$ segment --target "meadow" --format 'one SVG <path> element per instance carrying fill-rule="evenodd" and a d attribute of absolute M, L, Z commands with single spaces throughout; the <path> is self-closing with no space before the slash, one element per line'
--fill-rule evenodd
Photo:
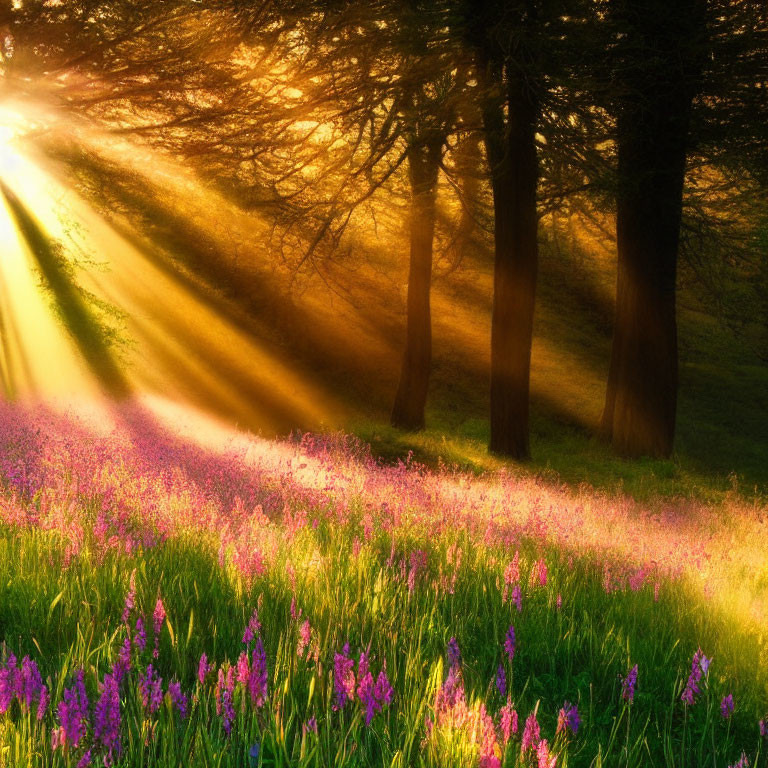
<path fill-rule="evenodd" d="M 0 768 L 358 768 L 768 768 L 768 237 L 765 70 L 768 18 L 765 3 L 649 0 L 556 3 L 539 0 L 320 2 L 305 0 L 12 0 L 0 11 Z"/>
<path fill-rule="evenodd" d="M 342 434 L 307 434 L 271 441 L 216 426 L 160 417 L 154 403 L 138 402 L 113 408 L 109 416 L 8 404 L 0 406 L 0 633 L 0 766 L 9 766 L 548 766 L 765 766 L 768 704 L 768 518 L 762 504 L 732 492 L 717 504 L 662 496 L 642 501 L 584 486 L 576 488 L 508 469 L 480 475 L 446 467 L 429 468 L 411 460 L 385 463 L 357 438 Z"/>

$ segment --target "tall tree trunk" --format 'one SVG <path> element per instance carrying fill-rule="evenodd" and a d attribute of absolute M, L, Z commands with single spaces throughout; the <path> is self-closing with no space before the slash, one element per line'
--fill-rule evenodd
<path fill-rule="evenodd" d="M 535 137 L 539 106 L 533 91 L 523 76 L 509 66 L 506 79 L 507 120 L 499 103 L 486 103 L 483 115 L 488 158 L 491 166 L 495 227 L 494 290 L 491 333 L 490 443 L 492 453 L 520 459 L 529 457 L 529 417 L 530 365 L 538 258 L 536 198 L 538 171 Z"/>
<path fill-rule="evenodd" d="M 435 220 L 436 187 L 443 142 L 442 138 L 410 147 L 407 154 L 411 194 L 409 227 L 410 233 L 410 261 L 407 300 L 406 343 L 399 383 L 391 415 L 391 423 L 397 427 L 410 430 L 423 429 L 425 424 L 424 414 L 430 377 L 432 342 L 430 298 Z"/>
<path fill-rule="evenodd" d="M 690 114 L 696 76 L 696 59 L 691 54 L 686 62 L 684 45 L 697 30 L 693 28 L 675 44 L 668 31 L 671 25 L 662 25 L 665 36 L 662 40 L 642 34 L 642 40 L 658 56 L 650 65 L 642 57 L 635 62 L 638 76 L 629 80 L 630 97 L 623 102 L 617 121 L 618 169 L 617 214 L 617 283 L 613 341 L 601 431 L 620 455 L 666 457 L 672 453 L 676 415 L 678 368 L 676 309 L 676 274 Z M 680 29 L 685 29 L 701 7 L 699 0 L 688 0 L 690 8 L 674 7 Z"/>
<path fill-rule="evenodd" d="M 628 115 L 620 121 L 619 158 L 620 185 L 617 202 L 617 239 L 618 255 L 617 292 L 612 352 L 602 429 L 615 448 L 621 455 L 666 457 L 671 454 L 675 427 L 678 371 L 676 311 L 676 275 L 685 157 L 685 142 L 674 141 L 672 127 L 660 136 L 643 136 L 643 128 Z"/>

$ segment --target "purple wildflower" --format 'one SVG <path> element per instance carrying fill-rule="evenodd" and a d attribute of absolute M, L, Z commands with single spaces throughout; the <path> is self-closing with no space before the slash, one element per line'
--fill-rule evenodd
<path fill-rule="evenodd" d="M 638 666 L 636 663 L 630 670 L 622 682 L 622 698 L 629 703 L 633 703 L 637 681 L 638 671 Z"/>
<path fill-rule="evenodd" d="M 318 730 L 317 720 L 316 720 L 315 716 L 311 716 L 303 726 L 304 733 L 311 731 L 316 734 Z"/>
<path fill-rule="evenodd" d="M 507 687 L 506 674 L 503 665 L 500 663 L 497 669 L 495 681 L 497 690 L 502 698 L 506 696 Z"/>
<path fill-rule="evenodd" d="M 768 723 L 765 719 L 761 719 L 758 724 L 761 737 L 768 738 Z"/>
<path fill-rule="evenodd" d="M 355 686 L 354 663 L 353 659 L 349 658 L 349 644 L 345 643 L 341 653 L 336 653 L 334 657 L 334 684 L 335 702 L 333 706 L 334 710 L 342 709 L 348 701 L 354 696 Z"/>
<path fill-rule="evenodd" d="M 261 625 L 258 618 L 258 608 L 254 608 L 252 615 L 244 631 L 242 642 L 247 646 L 254 640 L 255 636 L 259 634 L 261 629 Z"/>
<path fill-rule="evenodd" d="M 749 760 L 743 751 L 740 758 L 736 763 L 729 766 L 728 768 L 749 768 Z"/>
<path fill-rule="evenodd" d="M 101 694 L 95 706 L 94 713 L 94 741 L 108 751 L 105 760 L 105 765 L 111 765 L 114 755 L 119 755 L 121 750 L 120 739 L 120 701 L 118 683 L 111 674 L 106 674 L 101 684 Z"/>
<path fill-rule="evenodd" d="M 688 705 L 693 705 L 695 701 L 695 696 L 701 692 L 699 685 L 703 676 L 707 674 L 711 660 L 705 656 L 699 647 L 694 655 L 692 662 L 691 671 L 684 690 L 681 696 L 681 700 Z"/>
<path fill-rule="evenodd" d="M 207 676 L 213 669 L 208 663 L 207 656 L 204 652 L 200 658 L 198 668 L 198 680 L 201 686 L 203 685 Z"/>
<path fill-rule="evenodd" d="M 458 643 L 455 637 L 452 637 L 448 642 L 446 652 L 448 666 L 452 669 L 461 667 L 461 655 Z"/>
<path fill-rule="evenodd" d="M 540 728 L 536 716 L 536 711 L 530 713 L 526 721 L 523 734 L 521 748 L 521 753 L 525 753 L 528 749 L 536 749 L 541 741 Z"/>
<path fill-rule="evenodd" d="M 10 654 L 5 665 L 0 668 L 0 714 L 5 713 L 10 707 L 13 700 L 17 694 L 17 674 L 18 676 L 16 656 Z"/>
<path fill-rule="evenodd" d="M 159 656 L 159 639 L 162 626 L 166 618 L 166 612 L 162 600 L 158 597 L 153 614 L 153 631 L 154 639 L 153 658 L 157 659 Z"/>
<path fill-rule="evenodd" d="M 267 699 L 268 687 L 268 676 L 266 654 L 261 637 L 259 635 L 252 653 L 252 660 L 250 673 L 247 684 L 252 703 L 258 707 L 263 706 Z"/>
<path fill-rule="evenodd" d="M 26 711 L 30 710 L 33 702 L 39 699 L 40 692 L 43 687 L 42 679 L 39 670 L 35 661 L 30 659 L 29 656 L 25 656 L 22 661 L 20 673 L 17 679 L 17 695 L 21 704 Z"/>
<path fill-rule="evenodd" d="M 223 728 L 228 737 L 231 732 L 231 727 L 235 717 L 233 702 L 234 684 L 234 668 L 228 667 L 226 675 L 221 667 L 218 672 L 218 680 L 215 693 L 216 699 L 216 711 L 222 718 Z"/>
<path fill-rule="evenodd" d="M 180 683 L 174 680 L 169 683 L 168 688 L 168 693 L 172 703 L 177 709 L 182 719 L 185 718 L 188 710 L 188 698 L 182 691 Z"/>
<path fill-rule="evenodd" d="M 559 711 L 557 729 L 556 733 L 564 732 L 567 728 L 572 734 L 576 735 L 581 722 L 576 705 L 572 705 L 566 701 L 564 705 Z"/>
<path fill-rule="evenodd" d="M 394 692 L 387 675 L 385 666 L 379 673 L 374 690 L 374 695 L 380 706 L 387 705 L 391 703 Z"/>
<path fill-rule="evenodd" d="M 727 720 L 733 714 L 734 710 L 734 703 L 732 694 L 728 694 L 722 698 L 720 709 L 722 718 Z"/>
<path fill-rule="evenodd" d="M 91 765 L 92 755 L 91 749 L 87 749 L 77 764 L 77 768 L 87 768 Z"/>
<path fill-rule="evenodd" d="M 64 690 L 63 699 L 58 703 L 57 710 L 60 727 L 58 734 L 58 743 L 62 746 L 70 745 L 74 749 L 86 734 L 86 725 L 88 718 L 88 700 L 85 689 L 84 680 L 84 673 L 82 669 L 75 674 L 75 684 L 71 687 Z"/>
<path fill-rule="evenodd" d="M 358 665 L 358 680 L 357 693 L 364 710 L 365 725 L 369 726 L 377 709 L 377 702 L 374 693 L 374 680 L 369 668 L 369 664 L 365 652 L 361 653 Z"/>
<path fill-rule="evenodd" d="M 520 587 L 517 583 L 513 588 L 511 596 L 512 602 L 515 602 L 516 607 L 519 614 L 522 610 L 522 595 Z"/>
<path fill-rule="evenodd" d="M 516 648 L 516 639 L 514 627 L 511 624 L 505 636 L 504 649 L 508 656 L 510 663 L 512 663 Z"/>
<path fill-rule="evenodd" d="M 144 621 L 142 617 L 138 617 L 136 621 L 135 628 L 136 633 L 134 639 L 134 643 L 141 654 L 145 651 L 147 642 L 146 631 Z"/>
<path fill-rule="evenodd" d="M 51 697 L 48 691 L 48 686 L 46 684 L 40 688 L 40 696 L 37 701 L 37 717 L 38 721 L 42 720 L 45 716 L 45 714 L 48 710 L 48 706 L 51 702 Z"/>
<path fill-rule="evenodd" d="M 119 652 L 117 661 L 114 664 L 112 672 L 119 686 L 130 669 L 131 641 L 130 637 L 126 637 Z"/>
<path fill-rule="evenodd" d="M 139 688 L 143 706 L 151 714 L 157 711 L 162 701 L 162 680 L 157 673 L 152 664 L 149 664 L 145 672 L 139 676 Z"/>

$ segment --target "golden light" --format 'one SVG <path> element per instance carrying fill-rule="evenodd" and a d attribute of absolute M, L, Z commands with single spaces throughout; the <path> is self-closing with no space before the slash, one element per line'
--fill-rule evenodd
<path fill-rule="evenodd" d="M 22 152 L 16 143 L 27 126 L 19 113 L 3 112 L 0 151 L 0 233 L 6 250 L 0 266 L 0 305 L 3 353 L 0 365 L 6 397 L 104 401 L 104 396 L 173 395 L 177 402 L 255 430 L 284 431 L 294 424 L 309 428 L 332 422 L 337 409 L 329 396 L 269 350 L 254 331 L 234 323 L 217 293 L 196 290 L 188 279 L 154 263 L 163 249 L 134 230 L 130 221 L 110 220 L 73 189 L 61 167 L 52 162 L 30 142 Z M 93 142 L 97 149 L 125 164 L 126 156 L 151 171 L 146 190 L 159 185 L 163 194 L 175 197 L 180 218 L 199 215 L 185 200 L 218 212 L 217 225 L 226 224 L 221 240 L 230 239 L 235 228 L 246 238 L 263 237 L 265 230 L 202 187 L 187 172 L 160 156 L 150 156 L 138 148 L 89 136 L 83 125 L 64 125 L 69 134 Z M 49 131 L 61 130 L 52 117 Z"/>

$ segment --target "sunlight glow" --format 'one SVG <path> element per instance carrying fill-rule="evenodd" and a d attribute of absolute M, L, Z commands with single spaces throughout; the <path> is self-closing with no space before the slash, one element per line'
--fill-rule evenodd
<path fill-rule="evenodd" d="M 78 282 L 68 289 L 73 301 L 84 291 L 120 310 L 123 343 L 112 349 L 101 343 L 92 355 L 113 358 L 109 363 L 131 391 L 155 393 L 174 391 L 185 402 L 255 429 L 284 430 L 287 424 L 317 425 L 331 421 L 334 408 L 319 390 L 271 355 L 254 335 L 228 321 L 215 302 L 196 295 L 182 281 L 152 263 L 153 243 L 129 242 L 87 202 L 52 173 L 53 166 L 31 147 L 24 156 L 11 144 L 17 129 L 5 122 L 8 142 L 2 146 L 3 182 L 22 210 L 28 211 L 45 238 L 64 249 L 65 258 L 73 263 L 75 272 L 64 277 Z M 60 396 L 67 391 L 77 400 L 87 391 L 94 395 L 102 388 L 89 367 L 85 347 L 78 351 L 64 324 L 51 313 L 61 295 L 46 295 L 23 237 L 15 231 L 14 217 L 5 204 L 2 219 L 3 240 L 13 246 L 2 263 L 2 289 L 13 297 L 3 305 L 3 330 L 8 339 L 2 364 L 6 392 L 18 395 Z M 189 197 L 190 177 L 159 161 L 151 164 L 156 180 L 181 197 Z M 93 311 L 85 305 L 73 319 L 93 319 Z M 89 269 L 77 268 L 82 261 Z M 52 362 L 57 374 L 51 376 Z"/>

